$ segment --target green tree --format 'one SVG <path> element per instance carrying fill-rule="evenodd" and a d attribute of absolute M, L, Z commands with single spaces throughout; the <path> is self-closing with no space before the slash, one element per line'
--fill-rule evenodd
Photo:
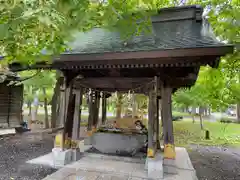
<path fill-rule="evenodd" d="M 38 106 L 37 104 L 34 108 L 34 112 L 32 112 L 32 107 L 31 105 L 34 99 L 34 98 L 38 98 L 39 101 L 44 102 L 45 118 L 45 128 L 49 128 L 48 111 L 47 106 L 51 100 L 52 99 L 53 91 L 54 86 L 56 82 L 55 76 L 55 72 L 49 71 L 25 71 L 21 73 L 20 74 L 22 79 L 25 79 L 27 76 L 27 80 L 23 81 L 24 87 L 24 98 L 26 103 L 27 101 L 29 109 L 29 114 L 32 114 L 31 120 L 34 121 L 38 119 L 36 119 L 37 117 Z"/>
<path fill-rule="evenodd" d="M 216 84 L 206 81 L 208 85 L 209 90 L 212 85 L 211 92 L 210 96 L 214 107 L 225 107 L 229 104 L 237 104 L 237 108 L 238 120 L 240 123 L 240 102 L 238 96 L 240 88 L 239 87 L 240 79 L 239 81 L 240 67 L 240 55 L 239 48 L 240 47 L 236 46 L 234 53 L 225 57 L 221 59 L 220 67 L 213 74 L 212 71 L 210 75 L 215 74 L 216 78 L 210 77 L 213 79 L 217 79 L 217 82 L 221 81 L 221 88 L 217 83 L 218 88 L 216 90 Z M 240 19 L 240 5 L 238 0 L 224 1 L 226 0 L 208 0 L 204 1 L 196 0 L 191 0 L 187 3 L 194 4 L 199 4 L 206 8 L 205 9 L 207 13 L 208 19 L 210 22 L 214 32 L 221 41 L 226 41 L 226 42 L 238 45 L 240 42 L 240 23 L 239 25 Z M 218 99 L 220 96 L 220 102 Z"/>
<path fill-rule="evenodd" d="M 173 103 L 176 108 L 184 109 L 185 110 L 187 109 L 188 112 L 188 109 L 192 104 L 191 98 L 189 92 L 188 94 L 189 90 L 190 89 L 186 89 L 182 88 L 183 89 L 179 89 L 173 96 Z"/>
<path fill-rule="evenodd" d="M 142 119 L 143 121 L 144 116 L 147 112 L 148 106 L 148 97 L 142 94 L 137 94 L 136 96 L 136 100 L 138 112 L 139 112 Z"/>

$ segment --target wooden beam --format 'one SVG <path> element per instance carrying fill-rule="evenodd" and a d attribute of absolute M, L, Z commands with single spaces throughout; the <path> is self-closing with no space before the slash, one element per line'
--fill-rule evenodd
<path fill-rule="evenodd" d="M 203 65 L 209 65 L 213 67 L 217 67 L 219 62 L 219 58 L 227 53 L 232 53 L 232 47 L 224 47 L 220 48 L 216 47 L 214 48 L 219 48 L 218 50 L 209 48 L 193 48 L 196 50 L 188 49 L 181 49 L 173 50 L 171 55 L 171 50 L 164 50 L 164 57 L 158 57 L 158 52 L 151 51 L 150 53 L 151 57 L 147 58 L 143 56 L 144 52 L 136 52 L 140 58 L 136 58 L 130 59 L 135 56 L 130 55 L 133 52 L 123 52 L 124 55 L 128 54 L 124 60 L 124 56 L 118 55 L 114 53 L 107 53 L 101 54 L 101 57 L 96 57 L 95 54 L 74 54 L 62 55 L 59 60 L 53 62 L 53 64 L 47 64 L 44 62 L 37 63 L 33 65 L 29 66 L 22 66 L 21 64 L 17 63 L 10 65 L 10 69 L 15 72 L 20 71 L 32 69 L 60 69 L 72 71 L 78 70 L 82 71 L 89 70 L 95 71 L 96 69 L 98 70 L 117 69 L 126 70 L 132 69 L 140 71 L 143 69 L 159 68 L 178 67 L 182 68 L 185 67 L 199 67 Z M 190 51 L 190 54 L 183 54 L 188 51 Z M 85 76 L 85 77 L 89 77 L 89 74 Z M 176 52 L 175 56 L 172 55 Z M 178 54 L 182 54 L 179 57 Z M 110 57 L 104 57 L 108 55 Z M 87 59 L 92 59 L 92 61 Z M 170 55 L 167 54 L 170 53 Z"/>
<path fill-rule="evenodd" d="M 54 58 L 54 62 L 59 62 L 66 61 L 64 62 L 79 61 L 84 61 L 89 62 L 90 60 L 91 65 L 95 61 L 101 61 L 106 60 L 109 62 L 105 64 L 107 64 L 111 62 L 111 61 L 122 60 L 127 60 L 125 61 L 134 60 L 137 64 L 139 60 L 144 59 L 158 59 L 159 64 L 167 58 L 171 58 L 172 61 L 174 61 L 174 58 L 181 57 L 190 57 L 201 56 L 199 57 L 208 56 L 222 56 L 233 52 L 233 45 L 228 45 L 230 46 L 212 47 L 190 48 L 183 48 L 164 50 L 147 51 L 129 52 L 116 52 L 104 53 L 82 54 L 64 54 L 59 57 Z M 130 62 L 127 64 L 131 64 Z"/>
<path fill-rule="evenodd" d="M 80 80 L 74 82 L 74 88 L 86 87 L 88 88 L 97 89 L 101 91 L 116 92 L 116 91 L 123 92 L 127 92 L 130 90 L 135 89 L 136 93 L 140 93 L 147 92 L 151 89 L 151 85 L 148 83 L 151 83 L 152 79 L 150 78 L 140 78 L 142 77 L 134 78 L 119 78 L 110 77 L 106 78 L 88 78 Z M 184 86 L 190 86 L 194 84 L 196 79 L 194 75 L 194 79 L 190 76 L 182 77 L 176 77 L 176 74 L 166 73 L 165 74 L 165 75 L 160 77 L 163 79 L 168 81 L 168 85 L 174 88 L 178 88 Z M 116 83 L 111 83 L 114 81 Z"/>
<path fill-rule="evenodd" d="M 173 128 L 172 113 L 172 99 L 171 101 L 172 88 L 165 86 L 162 89 L 162 112 L 163 124 L 164 142 L 164 158 L 171 159 L 175 159 L 176 156 L 174 144 Z"/>

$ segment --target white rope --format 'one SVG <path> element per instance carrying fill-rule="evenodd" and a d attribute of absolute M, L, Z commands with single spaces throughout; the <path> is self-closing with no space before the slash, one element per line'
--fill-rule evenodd
<path fill-rule="evenodd" d="M 115 91 L 118 92 L 125 92 L 125 94 L 128 90 L 128 93 L 134 93 L 135 91 L 147 86 L 148 86 L 155 82 L 155 80 L 153 80 L 145 84 L 135 88 L 127 90 L 121 91 Z M 114 92 L 112 92 L 99 90 L 89 87 L 85 86 L 81 84 L 80 86 L 83 88 L 89 89 L 89 91 L 93 90 L 97 92 L 99 92 L 110 93 L 110 94 Z"/>

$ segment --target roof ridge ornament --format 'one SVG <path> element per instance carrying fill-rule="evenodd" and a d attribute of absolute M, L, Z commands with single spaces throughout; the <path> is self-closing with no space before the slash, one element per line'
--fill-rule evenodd
<path fill-rule="evenodd" d="M 195 12 L 196 16 L 196 21 L 199 22 L 197 21 L 202 21 L 203 17 L 203 8 L 201 6 L 197 5 L 196 8 Z"/>
<path fill-rule="evenodd" d="M 178 21 L 190 19 L 198 21 L 200 21 L 202 20 L 203 8 L 199 5 L 195 5 L 193 6 L 184 6 L 167 8 L 159 9 L 157 14 L 151 17 L 152 21 L 152 23 L 164 22 L 171 21 Z"/>

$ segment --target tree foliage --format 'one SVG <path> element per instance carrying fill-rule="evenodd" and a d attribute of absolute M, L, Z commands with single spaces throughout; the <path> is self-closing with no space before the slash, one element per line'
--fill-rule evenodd
<path fill-rule="evenodd" d="M 150 24 L 149 12 L 155 12 L 158 8 L 175 6 L 187 4 L 199 4 L 206 8 L 208 12 L 209 19 L 216 34 L 223 40 L 233 43 L 239 43 L 239 4 L 238 0 L 225 1 L 223 0 L 205 0 L 207 1 L 191 0 L 186 1 L 180 0 L 166 0 L 162 1 L 154 0 L 108 0 L 110 1 L 96 0 L 92 1 L 88 0 L 83 0 L 79 1 L 73 0 L 60 0 L 56 1 L 52 0 L 45 1 L 33 0 L 11 0 L 9 1 L 2 1 L 0 9 L 1 16 L 0 19 L 0 45 L 1 53 L 6 56 L 8 60 L 17 60 L 21 62 L 33 63 L 42 58 L 43 49 L 47 50 L 48 54 L 52 55 L 60 53 L 66 50 L 67 46 L 66 42 L 72 38 L 70 35 L 77 31 L 86 31 L 95 27 L 104 27 L 110 29 L 117 29 L 125 36 L 130 36 L 138 33 L 142 31 L 149 30 Z M 135 23 L 140 19 L 142 20 L 140 24 Z M 144 10 L 156 10 L 147 12 Z M 133 15 L 132 12 L 138 12 Z"/>
<path fill-rule="evenodd" d="M 206 14 L 214 32 L 219 39 L 223 41 L 237 45 L 235 48 L 234 53 L 221 58 L 220 65 L 218 69 L 206 68 L 201 68 L 198 79 L 195 85 L 190 89 L 182 89 L 177 92 L 174 96 L 174 100 L 176 104 L 180 105 L 189 106 L 193 106 L 197 104 L 199 106 L 203 105 L 207 105 L 215 109 L 224 109 L 230 104 L 235 104 L 239 103 L 240 81 L 239 75 L 240 73 L 240 55 L 238 46 L 240 42 L 240 5 L 238 0 L 224 1 L 226 0 L 208 0 L 204 1 L 196 0 L 191 0 L 186 2 L 189 4 L 198 4 L 202 5 L 205 9 Z"/>
<path fill-rule="evenodd" d="M 31 0 L 11 0 L 9 1 L 3 1 L 0 8 L 1 17 L 0 18 L 0 42 L 1 52 L 6 58 L 6 60 L 16 60 L 22 63 L 34 63 L 43 58 L 43 50 L 49 55 L 59 54 L 67 49 L 67 41 L 72 39 L 71 34 L 76 31 L 86 31 L 95 27 L 104 27 L 110 29 L 114 27 L 123 32 L 127 32 L 125 34 L 133 33 L 144 28 L 140 28 L 146 25 L 149 20 L 143 13 L 139 13 L 126 20 L 125 15 L 138 10 L 149 2 L 135 0 L 127 1 L 119 1 L 111 0 L 106 2 L 102 1 L 95 1 L 83 0 L 79 1 L 73 0 L 60 0 L 56 1 L 52 0 L 47 1 Z M 145 21 L 137 25 L 135 21 L 141 18 L 145 17 Z"/>
<path fill-rule="evenodd" d="M 230 80 L 226 73 L 220 70 L 221 69 L 216 69 L 208 67 L 202 67 L 200 71 L 199 76 L 195 85 L 189 89 L 181 89 L 176 92 L 173 98 L 174 101 L 176 105 L 186 107 L 211 107 L 212 109 L 219 110 L 223 110 L 227 108 L 229 104 L 237 103 L 237 99 L 233 96 L 239 89 L 237 90 L 238 86 L 233 79 Z M 236 88 L 235 91 L 232 89 Z"/>
<path fill-rule="evenodd" d="M 46 99 L 47 97 L 48 102 L 50 102 L 53 94 L 53 90 L 56 82 L 55 73 L 56 72 L 50 71 L 24 71 L 20 73 L 21 78 L 23 79 L 27 78 L 27 80 L 20 82 L 24 84 L 24 96 L 25 102 L 33 102 L 34 98 L 37 97 L 38 97 L 40 101 L 43 101 L 45 97 Z M 46 90 L 46 95 L 43 94 L 42 88 L 45 88 Z"/>

